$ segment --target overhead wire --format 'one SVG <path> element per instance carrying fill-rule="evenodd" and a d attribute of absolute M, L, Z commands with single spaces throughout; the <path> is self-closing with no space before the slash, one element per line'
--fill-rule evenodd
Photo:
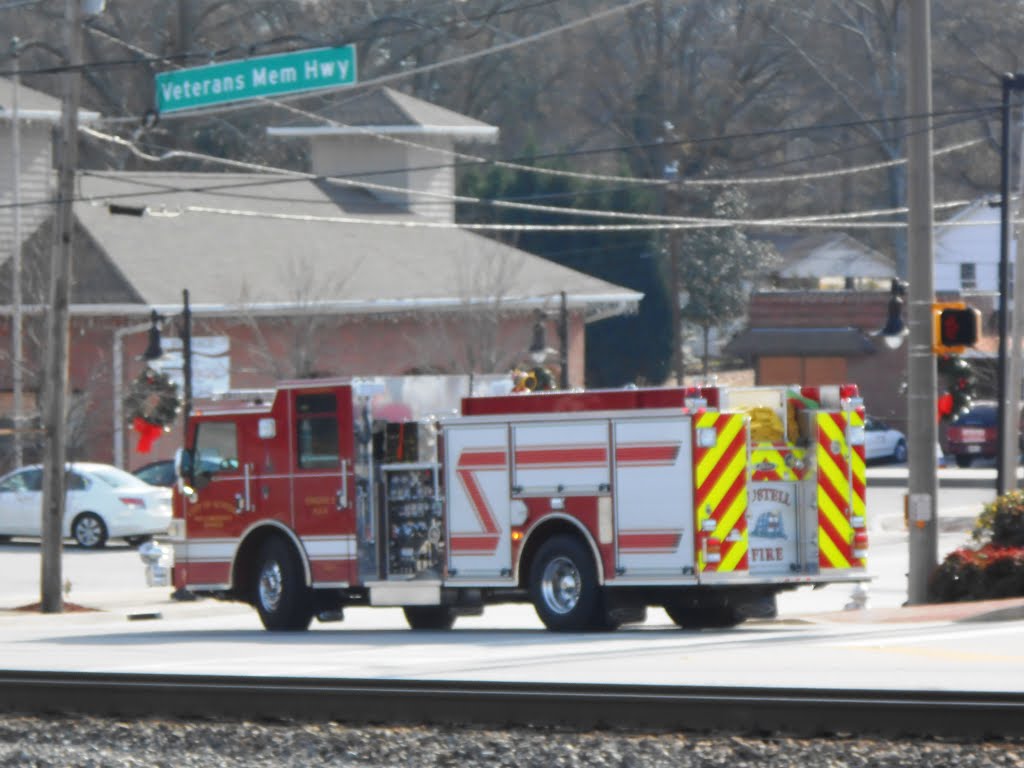
<path fill-rule="evenodd" d="M 610 181 L 649 184 L 656 183 L 677 186 L 737 186 L 755 184 L 771 184 L 825 178 L 894 166 L 906 162 L 900 158 L 851 169 L 841 169 L 784 176 L 723 179 L 694 179 L 654 181 L 650 179 L 602 174 L 582 173 L 498 161 L 431 147 L 390 136 L 384 136 L 370 129 L 364 129 L 358 126 L 345 126 L 379 137 L 418 148 L 441 152 L 453 157 L 532 172 L 575 177 L 595 181 Z M 448 204 L 452 202 L 482 204 L 563 215 L 576 215 L 627 219 L 637 221 L 654 221 L 711 225 L 713 220 L 697 217 L 667 217 L 658 215 L 548 206 L 502 200 L 487 200 L 465 196 L 420 192 L 420 196 L 433 197 Z M 115 141 L 129 148 L 140 158 L 161 162 L 174 157 L 186 157 L 243 168 L 248 171 L 279 173 L 307 178 L 324 178 L 255 164 L 244 163 L 185 151 L 172 151 L 160 156 L 147 155 L 130 142 L 83 127 L 84 132 L 107 141 Z M 471 57 L 494 52 L 530 42 L 608 15 L 648 1 L 637 1 L 525 38 L 471 54 Z M 328 177 L 335 183 L 347 183 L 379 191 L 409 193 L 408 189 L 376 184 L 368 181 L 354 182 L 338 177 Z M 344 125 L 318 115 L 281 104 L 279 105 L 308 117 L 327 122 L 340 127 Z M 984 141 L 978 138 L 940 151 L 954 151 Z M 138 53 L 147 54 L 144 50 L 112 36 L 106 35 Z M 837 221 L 842 219 L 842 214 L 822 215 L 819 220 Z M 879 213 L 865 212 L 862 216 L 889 215 L 899 209 Z M 439 64 L 457 63 L 466 57 L 457 57 Z M 795 129 L 776 129 L 772 132 L 787 132 Z M 436 65 L 427 65 L 423 70 L 435 69 Z M 803 217 L 804 222 L 813 221 L 811 217 Z M 403 77 L 414 73 L 402 72 Z M 694 143 L 693 139 L 680 141 Z"/>

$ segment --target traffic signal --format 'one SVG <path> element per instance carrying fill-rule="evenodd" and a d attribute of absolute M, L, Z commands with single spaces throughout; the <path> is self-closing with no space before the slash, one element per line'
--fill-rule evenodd
<path fill-rule="evenodd" d="M 933 303 L 934 333 L 933 351 L 938 354 L 960 353 L 977 343 L 980 331 L 981 319 L 979 311 L 962 303 Z"/>
<path fill-rule="evenodd" d="M 956 355 L 945 355 L 938 358 L 938 372 L 943 381 L 940 387 L 945 393 L 939 397 L 939 405 L 940 417 L 954 417 L 968 410 L 976 396 L 976 389 L 977 377 L 973 367 L 961 357 Z"/>

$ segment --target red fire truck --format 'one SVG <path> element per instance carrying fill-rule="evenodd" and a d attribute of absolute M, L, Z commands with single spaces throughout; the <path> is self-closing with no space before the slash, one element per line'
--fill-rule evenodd
<path fill-rule="evenodd" d="M 174 499 L 174 584 L 179 590 L 252 603 L 268 630 L 302 630 L 316 618 L 337 621 L 347 606 L 401 606 L 413 629 L 448 629 L 458 615 L 479 614 L 487 604 L 530 601 L 549 630 L 607 629 L 644 618 L 647 606 L 662 606 L 680 627 L 729 626 L 748 618 L 774 616 L 776 593 L 799 586 L 867 580 L 863 408 L 855 385 L 811 387 L 697 387 L 513 394 L 463 398 L 457 415 L 389 396 L 389 385 L 371 381 L 308 380 L 282 383 L 267 401 L 227 404 L 195 414 L 178 461 L 180 478 Z"/>

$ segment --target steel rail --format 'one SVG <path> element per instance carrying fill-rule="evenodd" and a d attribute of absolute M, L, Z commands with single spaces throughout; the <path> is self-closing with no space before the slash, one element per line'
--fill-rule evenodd
<path fill-rule="evenodd" d="M 0 671 L 0 711 L 11 713 L 115 716 L 209 717 L 365 723 L 472 724 L 482 726 L 567 726 L 583 729 L 606 728 L 697 731 L 767 732 L 809 736 L 836 734 L 864 734 L 977 738 L 1024 736 L 1024 697 L 1022 693 L 784 688 L 654 686 L 354 679 Z"/>

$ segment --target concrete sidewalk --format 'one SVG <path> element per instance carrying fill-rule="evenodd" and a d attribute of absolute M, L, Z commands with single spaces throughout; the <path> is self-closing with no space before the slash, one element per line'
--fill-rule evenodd
<path fill-rule="evenodd" d="M 939 467 L 937 473 L 940 488 L 977 488 L 994 489 L 996 482 L 996 469 L 991 467 L 973 468 Z M 894 466 L 880 465 L 867 467 L 866 474 L 868 486 L 887 487 L 907 487 L 909 469 L 905 466 Z M 1017 467 L 1018 487 L 1024 486 L 1024 468 Z"/>
<path fill-rule="evenodd" d="M 802 615 L 803 620 L 830 623 L 879 623 L 978 622 L 1017 621 L 1024 620 L 1024 597 L 1006 599 L 908 606 L 896 608 L 874 608 Z"/>

